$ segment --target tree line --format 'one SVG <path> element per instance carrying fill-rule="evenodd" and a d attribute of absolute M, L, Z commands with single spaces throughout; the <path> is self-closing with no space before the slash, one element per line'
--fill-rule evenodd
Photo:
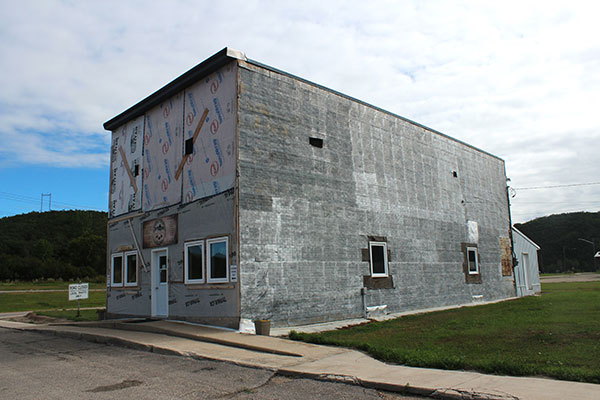
<path fill-rule="evenodd" d="M 538 218 L 522 224 L 516 224 L 514 226 L 539 245 L 541 249 L 538 253 L 538 259 L 540 266 L 540 272 L 550 273 L 561 272 L 575 272 L 594 271 L 600 268 L 600 260 L 594 258 L 594 253 L 600 251 L 600 212 L 593 213 L 589 212 L 572 213 L 552 215 Z"/>
<path fill-rule="evenodd" d="M 106 246 L 107 212 L 71 210 L 65 211 L 32 212 L 0 219 L 0 280 L 20 280 L 27 281 L 50 278 L 67 280 L 82 279 L 92 279 L 106 275 Z"/>
<path fill-rule="evenodd" d="M 67 211 L 32 212 L 0 219 L 0 280 L 31 280 L 52 278 L 65 280 L 82 279 L 92 279 L 106 276 L 106 264 L 107 212 L 71 210 Z M 540 272 L 593 271 L 600 267 L 600 259 L 594 264 L 594 251 L 600 251 L 600 213 L 579 212 L 546 216 L 521 224 L 514 224 L 518 229 L 539 245 L 542 249 L 538 252 Z"/>

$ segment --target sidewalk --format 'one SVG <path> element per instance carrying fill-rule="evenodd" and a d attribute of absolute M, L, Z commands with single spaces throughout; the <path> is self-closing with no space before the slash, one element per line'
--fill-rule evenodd
<path fill-rule="evenodd" d="M 334 347 L 314 345 L 280 338 L 242 334 L 235 331 L 172 321 L 123 320 L 51 325 L 37 325 L 0 320 L 0 328 L 38 331 L 68 337 L 162 353 L 220 360 L 251 367 L 269 369 L 283 375 L 309 377 L 315 379 L 347 382 L 384 390 L 416 394 L 447 399 L 583 399 L 600 399 L 600 385 L 562 381 L 540 378 L 530 378 L 487 375 L 473 372 L 440 370 L 389 365 L 376 360 L 358 351 Z"/>

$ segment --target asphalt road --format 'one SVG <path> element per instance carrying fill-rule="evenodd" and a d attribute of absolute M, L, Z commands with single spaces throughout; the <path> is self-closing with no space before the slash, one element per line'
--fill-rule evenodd
<path fill-rule="evenodd" d="M 541 284 L 542 283 L 570 282 L 581 282 L 600 281 L 600 274 L 596 273 L 576 273 L 574 274 L 562 274 L 558 275 L 544 276 L 540 277 Z"/>
<path fill-rule="evenodd" d="M 270 371 L 243 367 L 223 362 L 158 354 L 33 332 L 24 332 L 0 328 L 0 399 L 114 399 L 118 398 L 145 399 L 333 399 L 415 399 L 419 398 L 367 389 L 355 385 L 290 378 L 275 375 Z"/>

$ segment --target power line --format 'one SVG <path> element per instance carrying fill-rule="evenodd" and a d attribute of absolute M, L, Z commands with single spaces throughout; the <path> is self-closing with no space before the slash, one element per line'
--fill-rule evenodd
<path fill-rule="evenodd" d="M 88 209 L 92 210 L 103 211 L 101 210 L 100 210 L 96 207 L 86 206 L 68 203 L 53 201 L 53 204 L 62 207 L 75 207 Z"/>
<path fill-rule="evenodd" d="M 3 198 L 7 200 L 11 200 L 19 202 L 28 203 L 39 204 L 39 199 L 27 196 L 20 195 L 4 192 L 0 192 L 0 198 Z"/>
<path fill-rule="evenodd" d="M 530 187 L 518 188 L 514 188 L 512 189 L 519 190 L 523 190 L 544 189 L 557 188 L 572 187 L 583 186 L 600 185 L 600 182 L 591 182 L 589 183 L 584 183 L 570 184 L 560 185 L 544 186 Z"/>
<path fill-rule="evenodd" d="M 514 203 L 518 203 L 519 205 L 524 204 L 534 204 L 557 205 L 561 204 L 578 205 L 593 205 L 598 204 L 600 207 L 600 200 L 588 201 L 561 201 L 557 202 L 549 201 L 529 201 L 515 200 Z"/>
<path fill-rule="evenodd" d="M 35 204 L 40 205 L 40 199 L 28 196 L 0 191 L 0 199 L 10 200 L 13 201 L 23 203 Z M 104 211 L 94 207 L 89 206 L 74 204 L 66 203 L 54 201 L 53 203 L 55 206 L 67 208 L 68 207 L 74 207 L 78 208 L 99 211 Z"/>

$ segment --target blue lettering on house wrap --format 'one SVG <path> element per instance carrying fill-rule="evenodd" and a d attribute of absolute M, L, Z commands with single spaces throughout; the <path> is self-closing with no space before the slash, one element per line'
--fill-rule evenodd
<path fill-rule="evenodd" d="M 202 139 L 203 138 L 198 138 L 200 139 L 200 143 L 202 148 L 206 163 L 209 163 L 210 160 L 207 154 L 206 148 Z"/>
<path fill-rule="evenodd" d="M 149 206 L 151 202 L 150 201 L 149 189 L 148 184 L 144 184 L 144 188 L 146 204 L 147 205 Z"/>
<path fill-rule="evenodd" d="M 167 122 L 165 122 L 165 127 L 167 138 L 170 146 L 172 143 L 170 128 L 169 123 Z"/>
<path fill-rule="evenodd" d="M 148 173 L 151 173 L 152 171 L 152 167 L 150 157 L 150 153 L 148 149 L 145 150 L 146 162 L 147 164 L 145 168 L 147 169 Z"/>
<path fill-rule="evenodd" d="M 223 162 L 220 149 L 219 143 L 217 139 L 213 139 L 214 149 L 215 147 L 215 152 L 219 162 L 219 166 L 222 166 Z"/>
<path fill-rule="evenodd" d="M 219 123 L 223 123 L 223 119 L 220 104 L 218 98 L 214 98 L 213 101 L 217 115 L 218 119 L 219 119 Z"/>
<path fill-rule="evenodd" d="M 190 102 L 190 106 L 191 106 L 194 117 L 197 115 L 197 110 L 196 106 L 192 93 L 188 93 L 188 95 Z"/>
<path fill-rule="evenodd" d="M 171 176 L 170 169 L 168 164 L 168 160 L 166 159 L 164 159 L 165 172 L 166 172 L 168 182 L 171 183 Z"/>
<path fill-rule="evenodd" d="M 217 181 L 213 181 L 213 186 L 215 191 L 215 195 L 216 194 L 220 193 L 220 189 Z"/>
<path fill-rule="evenodd" d="M 196 186 L 195 181 L 193 177 L 191 169 L 189 170 L 188 171 L 188 178 L 192 189 L 192 193 L 196 196 Z"/>
<path fill-rule="evenodd" d="M 149 114 L 146 118 L 148 131 L 148 136 L 150 139 L 153 135 L 152 130 L 151 118 Z"/>
<path fill-rule="evenodd" d="M 219 73 L 221 72 L 217 73 L 217 77 L 220 83 L 222 83 L 223 79 L 223 77 L 221 73 Z"/>

